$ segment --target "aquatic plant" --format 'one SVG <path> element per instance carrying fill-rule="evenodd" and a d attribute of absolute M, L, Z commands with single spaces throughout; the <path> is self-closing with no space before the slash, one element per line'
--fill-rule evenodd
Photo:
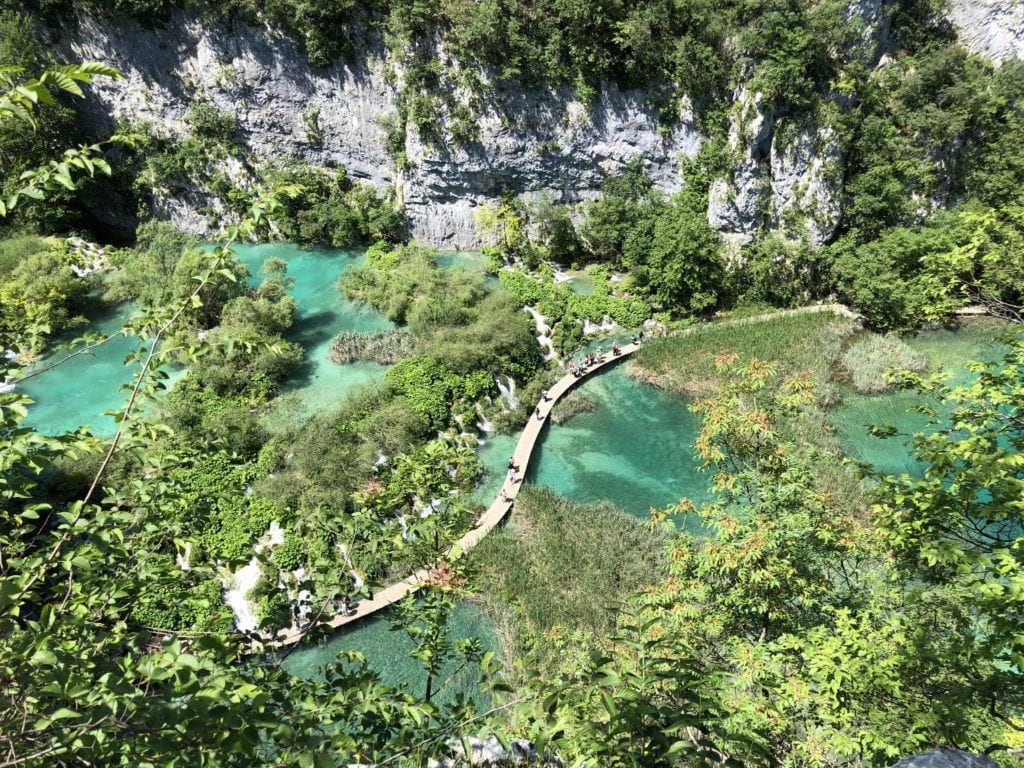
<path fill-rule="evenodd" d="M 331 361 L 340 364 L 347 364 L 359 360 L 376 362 L 382 364 L 393 364 L 412 355 L 415 350 L 415 340 L 412 334 L 407 331 L 358 332 L 346 331 L 339 334 L 332 340 L 328 354 Z"/>
<path fill-rule="evenodd" d="M 897 336 L 893 334 L 880 335 L 870 334 L 854 342 L 842 355 L 841 365 L 850 376 L 853 388 L 859 393 L 879 393 L 891 390 L 892 385 L 886 372 L 897 370 L 924 371 L 928 366 L 927 359 Z"/>
<path fill-rule="evenodd" d="M 563 424 L 579 414 L 593 411 L 597 405 L 597 401 L 591 396 L 579 390 L 574 390 L 561 399 L 553 408 L 550 418 L 556 424 Z"/>

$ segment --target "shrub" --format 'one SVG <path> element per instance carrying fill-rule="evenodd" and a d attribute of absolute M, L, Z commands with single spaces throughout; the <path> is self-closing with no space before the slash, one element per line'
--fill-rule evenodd
<path fill-rule="evenodd" d="M 892 388 L 886 373 L 892 370 L 924 371 L 928 366 L 926 358 L 895 335 L 889 334 L 882 336 L 872 334 L 853 343 L 842 356 L 841 361 L 842 365 L 850 375 L 853 388 L 860 393 L 878 393 L 887 391 Z"/>
<path fill-rule="evenodd" d="M 0 240 L 0 277 L 10 275 L 20 262 L 36 254 L 46 251 L 49 247 L 43 239 L 34 235 L 22 235 Z"/>

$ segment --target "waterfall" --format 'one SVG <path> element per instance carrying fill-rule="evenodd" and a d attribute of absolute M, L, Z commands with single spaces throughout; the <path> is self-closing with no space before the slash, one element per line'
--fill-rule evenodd
<path fill-rule="evenodd" d="M 261 570 L 258 558 L 254 556 L 248 564 L 223 579 L 225 588 L 223 599 L 232 610 L 235 616 L 235 623 L 238 630 L 244 632 L 251 632 L 257 630 L 259 622 L 255 612 L 255 606 L 248 595 L 260 578 Z M 277 521 L 272 521 L 264 535 L 254 547 L 254 551 L 258 555 L 268 548 L 278 546 L 284 542 L 284 531 Z"/>
<path fill-rule="evenodd" d="M 254 632 L 258 627 L 258 618 L 255 613 L 255 605 L 248 599 L 248 595 L 260 578 L 260 565 L 257 558 L 253 557 L 249 563 L 230 575 L 223 598 L 234 614 L 236 628 L 242 632 Z"/>
<path fill-rule="evenodd" d="M 546 321 L 546 317 L 533 307 L 527 306 L 523 309 L 531 315 L 535 323 L 538 334 L 546 335 L 550 333 L 550 327 Z"/>
<path fill-rule="evenodd" d="M 514 409 L 518 406 L 515 396 L 516 383 L 509 375 L 507 378 L 507 385 L 503 385 L 501 381 L 496 376 L 495 380 L 501 394 L 507 401 L 510 409 Z"/>
<path fill-rule="evenodd" d="M 486 417 L 479 403 L 477 403 L 476 406 L 477 413 L 480 418 L 477 422 L 477 427 L 481 432 L 490 433 L 494 431 L 494 426 Z"/>
<path fill-rule="evenodd" d="M 184 545 L 184 549 L 183 553 L 178 553 L 176 556 L 176 563 L 182 571 L 188 571 L 190 568 L 190 561 L 192 550 L 192 542 L 186 541 Z"/>
<path fill-rule="evenodd" d="M 354 585 L 354 589 L 359 590 L 364 584 L 364 582 L 355 569 L 350 558 L 347 547 L 343 544 L 338 543 L 338 548 L 341 552 L 345 562 L 353 579 Z"/>

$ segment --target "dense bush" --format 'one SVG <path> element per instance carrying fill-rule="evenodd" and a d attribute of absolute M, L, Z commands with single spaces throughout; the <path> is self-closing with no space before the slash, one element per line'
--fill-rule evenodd
<path fill-rule="evenodd" d="M 31 242 L 27 247 L 14 249 L 13 255 L 18 260 L 7 276 L 0 275 L 0 333 L 27 341 L 31 352 L 41 351 L 48 337 L 79 324 L 91 298 L 94 280 L 77 276 L 71 269 L 76 260 L 65 245 L 59 244 L 38 252 Z"/>
<path fill-rule="evenodd" d="M 380 240 L 393 242 L 399 239 L 404 229 L 404 219 L 391 191 L 382 196 L 369 184 L 352 181 L 343 169 L 323 169 L 297 163 L 269 170 L 266 175 L 270 181 L 299 184 L 302 188 L 298 195 L 284 202 L 284 209 L 277 223 L 282 235 L 293 241 L 323 247 L 345 248 Z"/>
<path fill-rule="evenodd" d="M 34 235 L 20 235 L 0 240 L 0 280 L 9 277 L 21 262 L 30 257 L 48 250 L 49 246 L 45 240 Z"/>
<path fill-rule="evenodd" d="M 51 103 L 40 103 L 33 116 L 34 124 L 31 129 L 17 121 L 0 121 L 0 167 L 3 173 L 0 195 L 5 200 L 21 186 L 19 177 L 22 173 L 46 164 L 55 153 L 77 145 L 89 143 L 90 137 L 77 122 L 75 113 L 65 98 L 54 89 Z M 66 231 L 80 226 L 88 220 L 80 199 L 95 185 L 86 178 L 75 191 L 62 187 L 49 191 L 45 204 L 30 198 L 24 199 L 9 217 L 0 217 L 0 227 L 33 229 L 43 234 Z M 53 62 L 49 47 L 36 33 L 31 20 L 19 3 L 7 10 L 0 4 L 0 67 L 15 67 L 21 70 L 13 73 L 16 85 L 20 85 Z"/>
<path fill-rule="evenodd" d="M 460 269 L 445 271 L 437 263 L 437 252 L 431 248 L 414 244 L 389 248 L 382 242 L 368 249 L 366 265 L 345 271 L 340 279 L 339 285 L 349 298 L 368 303 L 384 312 L 396 323 L 409 323 L 415 336 L 423 335 L 436 327 L 466 323 L 472 315 L 470 308 L 482 300 L 486 292 L 482 277 Z"/>
<path fill-rule="evenodd" d="M 926 370 L 928 366 L 926 358 L 897 336 L 890 334 L 882 336 L 871 334 L 854 342 L 842 355 L 841 363 L 850 376 L 854 390 L 863 393 L 878 393 L 890 390 L 892 386 L 890 379 L 886 376 L 887 372 L 908 370 L 918 372 Z"/>

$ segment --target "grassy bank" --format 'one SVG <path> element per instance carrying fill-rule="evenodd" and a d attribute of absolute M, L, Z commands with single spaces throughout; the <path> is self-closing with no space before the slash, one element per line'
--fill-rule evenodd
<path fill-rule="evenodd" d="M 498 622 L 507 659 L 519 659 L 533 652 L 545 668 L 558 662 L 559 639 L 571 636 L 579 640 L 581 649 L 590 639 L 603 637 L 615 624 L 614 612 L 618 599 L 658 582 L 663 574 L 664 535 L 611 505 L 580 505 L 564 499 L 547 489 L 527 486 L 519 493 L 509 526 L 487 537 L 472 553 L 485 603 Z"/>
<path fill-rule="evenodd" d="M 813 313 L 801 315 L 786 315 L 753 324 L 706 326 L 693 333 L 649 340 L 634 356 L 628 368 L 630 375 L 685 397 L 705 397 L 716 392 L 720 378 L 715 359 L 723 352 L 737 354 L 743 360 L 754 358 L 778 362 L 781 375 L 787 376 L 808 371 L 817 377 L 820 386 L 826 385 L 830 378 L 831 365 L 841 352 L 845 341 L 856 332 L 857 326 L 851 319 L 826 313 Z"/>

